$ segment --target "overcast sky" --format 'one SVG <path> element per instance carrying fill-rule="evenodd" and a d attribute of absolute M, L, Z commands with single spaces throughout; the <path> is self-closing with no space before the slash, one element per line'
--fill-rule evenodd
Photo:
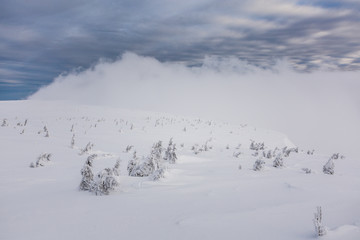
<path fill-rule="evenodd" d="M 279 58 L 286 58 L 295 69 L 305 71 L 316 71 L 320 69 L 360 70 L 360 1 L 356 0 L 234 0 L 125 0 L 121 1 L 109 0 L 31 0 L 0 0 L 0 100 L 25 98 L 42 86 L 48 84 L 61 73 L 80 67 L 86 68 L 103 58 L 115 59 L 128 50 L 140 55 L 154 57 L 160 61 L 183 62 L 189 65 L 198 64 L 207 56 L 234 57 L 265 67 L 272 64 Z"/>

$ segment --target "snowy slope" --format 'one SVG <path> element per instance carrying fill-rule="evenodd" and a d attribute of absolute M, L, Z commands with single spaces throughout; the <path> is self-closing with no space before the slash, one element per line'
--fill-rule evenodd
<path fill-rule="evenodd" d="M 18 101 L 14 102 L 0 102 L 0 128 L 0 189 L 0 239 L 201 239 L 316 239 L 312 218 L 317 206 L 323 206 L 323 224 L 328 228 L 328 234 L 322 239 L 360 239 L 360 164 L 358 159 L 335 159 L 335 175 L 328 175 L 321 172 L 329 157 L 320 154 L 308 155 L 306 149 L 291 153 L 289 157 L 284 158 L 284 168 L 273 168 L 273 159 L 263 158 L 266 167 L 261 171 L 254 171 L 253 166 L 258 157 L 253 157 L 254 151 L 249 149 L 251 141 L 265 142 L 266 150 L 296 146 L 283 134 L 246 125 L 233 125 L 206 120 L 158 113 L 140 112 L 106 107 L 77 105 L 61 102 Z M 126 168 L 133 151 L 125 152 L 127 146 L 132 145 L 139 157 L 149 155 L 153 143 L 161 140 L 165 148 L 170 138 L 176 143 L 178 160 L 176 164 L 168 164 L 165 177 L 156 182 L 146 178 L 128 176 Z M 119 157 L 121 161 L 120 187 L 109 195 L 99 196 L 78 190 L 81 178 L 80 171 L 88 155 L 78 155 L 89 141 L 95 145 L 89 153 L 99 154 L 94 161 L 94 173 L 106 167 L 112 167 Z M 44 167 L 30 168 L 30 163 L 35 162 L 40 153 L 52 153 L 51 161 Z M 195 154 L 192 148 L 196 143 L 200 147 L 207 142 L 211 149 Z M 312 174 L 306 174 L 302 168 L 311 168 Z M 69 147 L 74 133 L 75 147 Z M 48 129 L 49 138 L 45 136 L 44 126 Z M 240 152 L 238 158 L 233 155 Z"/>

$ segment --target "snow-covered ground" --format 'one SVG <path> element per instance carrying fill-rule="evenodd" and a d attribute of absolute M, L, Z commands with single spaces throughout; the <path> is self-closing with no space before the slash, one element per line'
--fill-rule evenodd
<path fill-rule="evenodd" d="M 360 159 L 349 158 L 335 159 L 335 175 L 323 174 L 323 167 L 331 156 L 322 155 L 315 150 L 313 155 L 306 154 L 309 149 L 300 149 L 284 158 L 284 168 L 273 168 L 274 158 L 263 158 L 266 167 L 260 171 L 254 171 L 253 166 L 258 157 L 253 156 L 256 151 L 249 149 L 252 140 L 258 143 L 264 142 L 266 153 L 270 150 L 296 147 L 284 134 L 247 125 L 233 125 L 207 120 L 150 112 L 140 112 L 106 107 L 77 105 L 61 102 L 17 101 L 13 102 L 0 102 L 0 239 L 62 239 L 265 239 L 269 240 L 316 239 L 313 220 L 317 205 L 323 209 L 323 223 L 327 228 L 327 234 L 321 239 L 360 239 Z M 176 144 L 178 160 L 176 164 L 164 164 L 167 168 L 165 177 L 153 182 L 147 177 L 128 177 L 127 166 L 135 149 L 139 157 L 149 155 L 152 145 L 160 139 L 165 148 L 171 137 Z M 89 154 L 99 155 L 94 161 L 94 174 L 107 167 L 112 167 L 120 157 L 121 163 L 120 186 L 108 195 L 99 196 L 79 189 L 81 178 L 80 172 Z M 42 167 L 29 168 L 41 153 L 51 153 L 51 161 Z M 191 147 L 197 144 L 200 149 L 206 142 L 209 149 L 195 154 Z M 91 151 L 82 155 L 78 153 L 90 142 L 95 144 Z M 134 146 L 128 153 L 124 150 L 130 145 Z M 71 148 L 71 140 L 74 134 L 75 145 Z M 303 168 L 311 169 L 311 174 L 306 174 Z M 49 136 L 44 131 L 45 125 Z"/>

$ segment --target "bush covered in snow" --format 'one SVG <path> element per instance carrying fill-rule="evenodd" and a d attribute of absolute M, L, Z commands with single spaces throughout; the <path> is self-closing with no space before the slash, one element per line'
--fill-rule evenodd
<path fill-rule="evenodd" d="M 164 160 L 167 161 L 172 164 L 176 163 L 177 159 L 177 156 L 175 150 L 176 152 L 176 144 L 173 144 L 172 139 L 173 138 L 171 138 L 168 145 L 167 150 L 166 148 L 165 153 Z"/>
<path fill-rule="evenodd" d="M 148 177 L 148 176 L 153 180 L 157 180 L 162 177 L 164 177 L 164 174 L 165 170 L 162 161 L 162 142 L 160 141 L 153 145 L 151 152 L 149 156 L 143 158 L 141 162 L 134 158 L 130 160 L 127 168 L 130 176 L 139 177 Z"/>
<path fill-rule="evenodd" d="M 262 170 L 264 166 L 262 166 L 266 163 L 261 159 L 259 159 L 255 161 L 253 168 L 254 171 L 258 171 Z"/>
<path fill-rule="evenodd" d="M 92 191 L 97 195 L 108 195 L 110 192 L 115 190 L 119 185 L 119 183 L 113 170 L 110 168 L 105 168 L 97 174 L 97 178 L 95 180 Z"/>
<path fill-rule="evenodd" d="M 334 175 L 332 174 L 334 174 L 334 170 L 335 166 L 334 162 L 332 158 L 330 158 L 327 163 L 323 166 L 323 172 L 326 174 Z"/>
<path fill-rule="evenodd" d="M 250 149 L 253 150 L 257 151 L 260 150 L 264 150 L 265 148 L 264 142 L 260 143 L 256 143 L 255 141 L 251 140 Z"/>
<path fill-rule="evenodd" d="M 51 154 L 49 153 L 44 153 L 40 155 L 35 163 L 32 162 L 30 165 L 31 168 L 39 167 L 41 166 L 45 166 L 48 162 L 52 161 L 49 159 L 51 158 Z"/>
<path fill-rule="evenodd" d="M 90 142 L 82 149 L 81 150 L 79 154 L 81 155 L 86 154 L 88 154 L 94 146 L 94 144 Z"/>
<path fill-rule="evenodd" d="M 280 152 L 276 157 L 274 161 L 273 162 L 273 166 L 277 168 L 280 168 L 284 166 L 283 159 L 282 155 L 281 154 Z"/>
<path fill-rule="evenodd" d="M 118 172 L 120 164 L 120 160 L 118 160 L 113 169 L 109 168 L 106 168 L 98 173 L 95 178 L 92 169 L 93 165 L 93 161 L 98 155 L 94 154 L 88 157 L 81 171 L 82 179 L 80 183 L 79 189 L 83 191 L 87 191 L 95 193 L 97 195 L 108 195 L 112 191 L 116 189 L 119 185 L 119 181 L 117 180 Z"/>
<path fill-rule="evenodd" d="M 314 219 L 313 220 L 315 228 L 315 232 L 318 237 L 326 235 L 327 231 L 326 232 L 326 227 L 322 225 L 322 210 L 320 206 L 318 208 L 317 206 L 317 211 L 314 215 Z"/>
<path fill-rule="evenodd" d="M 94 184 L 94 175 L 92 169 L 93 165 L 93 161 L 97 156 L 98 155 L 94 154 L 88 157 L 82 169 L 81 170 L 82 179 L 80 183 L 79 189 L 83 191 L 92 191 Z"/>

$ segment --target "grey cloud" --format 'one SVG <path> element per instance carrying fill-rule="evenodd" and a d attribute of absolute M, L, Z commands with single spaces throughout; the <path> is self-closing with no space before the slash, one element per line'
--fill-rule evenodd
<path fill-rule="evenodd" d="M 360 51 L 359 37 L 360 19 L 357 14 L 360 8 L 356 1 L 307 1 L 279 0 L 265 1 L 236 1 L 232 0 L 220 1 L 211 0 L 193 1 L 114 1 L 110 0 L 40 1 L 4 0 L 0 11 L 1 27 L 0 40 L 0 60 L 21 63 L 30 67 L 18 69 L 26 75 L 31 67 L 42 66 L 42 70 L 38 71 L 40 86 L 49 83 L 57 74 L 81 66 L 86 68 L 102 57 L 114 59 L 126 51 L 131 51 L 141 55 L 151 56 L 163 61 L 173 61 L 186 62 L 190 65 L 199 63 L 206 55 L 227 56 L 234 56 L 254 64 L 266 67 L 279 58 L 287 58 L 299 70 L 312 70 L 331 65 L 334 68 L 349 70 L 359 69 L 359 57 L 354 52 Z M 33 76 L 20 79 L 30 85 L 35 81 Z M 5 79 L 1 73 L 0 78 Z"/>

